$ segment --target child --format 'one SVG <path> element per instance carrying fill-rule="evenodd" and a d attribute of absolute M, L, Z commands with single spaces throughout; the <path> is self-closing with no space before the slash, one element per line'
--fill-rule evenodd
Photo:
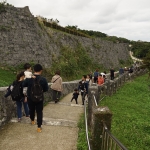
<path fill-rule="evenodd" d="M 31 78 L 35 76 L 32 74 L 32 72 L 31 65 L 29 63 L 25 63 L 27 64 L 24 64 L 24 68 L 25 70 L 24 75 L 25 73 L 25 80 L 27 78 Z"/>
<path fill-rule="evenodd" d="M 75 99 L 77 105 L 78 103 L 78 101 L 77 101 L 79 93 L 77 88 L 75 89 L 74 90 L 73 96 L 71 100 L 72 103 L 73 99 Z"/>
<path fill-rule="evenodd" d="M 25 71 L 24 72 L 25 76 L 24 80 L 27 79 L 32 78 L 36 78 L 32 73 L 32 69 L 30 64 L 28 63 L 24 64 L 24 66 Z M 26 95 L 27 92 L 27 87 L 25 87 L 23 88 L 23 92 L 26 96 L 27 94 Z"/>

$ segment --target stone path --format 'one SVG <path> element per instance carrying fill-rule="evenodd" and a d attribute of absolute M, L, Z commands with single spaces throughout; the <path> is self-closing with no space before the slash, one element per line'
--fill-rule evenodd
<path fill-rule="evenodd" d="M 0 150 L 74 150 L 78 149 L 76 147 L 78 135 L 78 129 L 77 124 L 79 120 L 80 116 L 83 112 L 83 108 L 80 94 L 78 100 L 80 105 L 76 105 L 74 100 L 72 103 L 70 102 L 72 95 L 73 94 L 68 94 L 67 96 L 62 99 L 59 103 L 55 104 L 51 102 L 46 106 L 44 108 L 44 112 L 43 110 L 44 115 L 42 128 L 42 132 L 41 133 L 37 133 L 36 128 L 37 130 L 37 125 L 31 125 L 30 123 L 30 119 L 25 117 L 23 117 L 22 122 L 18 123 L 16 118 L 13 118 L 9 124 L 3 127 L 0 131 Z"/>

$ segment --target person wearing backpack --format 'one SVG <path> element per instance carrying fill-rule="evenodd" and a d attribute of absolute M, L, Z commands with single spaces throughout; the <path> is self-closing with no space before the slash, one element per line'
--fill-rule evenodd
<path fill-rule="evenodd" d="M 51 83 L 52 83 L 51 87 L 52 91 L 52 97 L 53 101 L 55 101 L 56 104 L 59 100 L 61 95 L 62 89 L 63 91 L 62 84 L 62 79 L 60 75 L 60 71 L 58 69 L 55 73 L 55 74 L 52 78 Z"/>
<path fill-rule="evenodd" d="M 88 93 L 87 94 L 88 90 L 88 85 L 86 81 L 86 75 L 84 75 L 83 74 L 82 79 L 79 83 L 78 89 L 81 93 L 82 103 L 82 105 L 84 105 L 85 97 Z"/>
<path fill-rule="evenodd" d="M 29 118 L 29 112 L 27 100 L 24 94 L 23 93 L 23 83 L 25 75 L 23 71 L 21 72 L 17 75 L 16 79 L 10 87 L 10 94 L 12 98 L 13 101 L 16 101 L 17 109 L 18 122 L 20 122 L 22 117 L 22 105 L 23 103 L 25 113 L 27 118 L 28 116 Z"/>
<path fill-rule="evenodd" d="M 27 86 L 27 95 L 28 103 L 30 114 L 31 124 L 34 125 L 35 123 L 35 110 L 37 114 L 37 132 L 41 132 L 42 131 L 41 127 L 43 118 L 43 107 L 44 97 L 43 93 L 47 91 L 48 91 L 48 84 L 47 80 L 43 77 L 41 76 L 43 68 L 42 67 L 40 64 L 36 64 L 35 66 L 34 64 L 34 74 L 35 78 L 27 78 L 24 80 L 23 87 L 26 89 Z M 24 93 L 26 93 L 25 90 Z"/>
<path fill-rule="evenodd" d="M 98 83 L 97 82 L 99 74 L 98 69 L 94 72 L 94 83 Z"/>

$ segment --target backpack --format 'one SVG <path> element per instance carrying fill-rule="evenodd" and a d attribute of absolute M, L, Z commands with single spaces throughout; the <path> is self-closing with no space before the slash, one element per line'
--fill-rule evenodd
<path fill-rule="evenodd" d="M 32 82 L 31 93 L 31 100 L 34 102 L 39 102 L 44 100 L 43 93 L 43 89 L 41 85 L 40 84 L 40 80 L 42 79 L 38 78 L 34 78 L 34 80 L 32 77 L 33 84 Z"/>
<path fill-rule="evenodd" d="M 23 93 L 22 82 L 14 82 L 13 84 L 13 88 L 11 92 L 11 96 L 13 101 L 20 101 L 22 99 L 23 95 Z"/>

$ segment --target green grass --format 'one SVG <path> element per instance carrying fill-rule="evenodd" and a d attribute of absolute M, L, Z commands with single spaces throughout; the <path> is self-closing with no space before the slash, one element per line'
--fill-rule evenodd
<path fill-rule="evenodd" d="M 106 97 L 101 103 L 100 105 L 103 106 L 108 106 L 110 110 L 111 110 L 113 114 L 112 125 L 111 131 L 116 138 L 130 150 L 149 150 L 150 148 L 150 90 L 148 89 L 148 85 L 150 85 L 150 81 L 147 80 L 147 75 L 145 75 L 135 79 L 134 81 L 126 83 L 126 84 L 117 91 L 117 93 L 110 97 Z"/>
<path fill-rule="evenodd" d="M 78 135 L 77 150 L 87 150 L 88 148 L 86 140 L 86 131 L 84 117 L 84 113 L 80 118 L 78 125 L 79 130 Z"/>
<path fill-rule="evenodd" d="M 15 80 L 16 75 L 11 71 L 5 70 L 0 68 L 0 87 L 8 86 L 10 84 Z"/>

